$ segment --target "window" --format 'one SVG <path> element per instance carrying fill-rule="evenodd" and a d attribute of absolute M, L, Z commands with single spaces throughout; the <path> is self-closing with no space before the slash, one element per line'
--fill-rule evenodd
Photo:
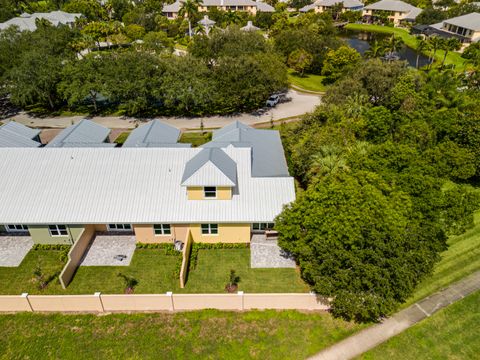
<path fill-rule="evenodd" d="M 170 235 L 171 233 L 171 229 L 169 224 L 154 224 L 154 231 L 155 235 Z"/>
<path fill-rule="evenodd" d="M 274 228 L 274 223 L 253 223 L 252 226 L 253 231 L 262 231 L 269 230 Z"/>
<path fill-rule="evenodd" d="M 10 232 L 28 232 L 28 227 L 25 225 L 10 225 L 10 224 L 5 226 L 7 231 Z"/>
<path fill-rule="evenodd" d="M 68 236 L 68 232 L 66 226 L 67 225 L 49 225 L 49 231 L 51 236 Z"/>
<path fill-rule="evenodd" d="M 108 224 L 108 230 L 113 231 L 131 231 L 132 229 L 132 228 L 131 224 Z"/>
<path fill-rule="evenodd" d="M 218 224 L 201 224 L 201 231 L 202 235 L 217 235 L 218 233 Z"/>
<path fill-rule="evenodd" d="M 204 197 L 207 198 L 216 198 L 216 187 L 204 187 Z"/>

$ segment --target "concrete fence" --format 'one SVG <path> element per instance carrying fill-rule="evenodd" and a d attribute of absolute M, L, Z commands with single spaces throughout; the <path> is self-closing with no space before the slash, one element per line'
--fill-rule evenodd
<path fill-rule="evenodd" d="M 184 288 L 185 286 L 188 270 L 190 259 L 191 250 L 193 242 L 193 241 L 190 229 L 187 232 L 186 238 L 184 243 L 184 247 L 182 253 L 182 262 L 180 272 L 180 288 Z"/>
<path fill-rule="evenodd" d="M 329 306 L 323 299 L 312 293 L 270 294 L 247 294 L 240 292 L 233 294 L 175 294 L 168 292 L 164 294 L 106 294 L 96 293 L 92 295 L 30 295 L 25 293 L 20 295 L 10 295 L 0 296 L 0 312 L 115 312 L 136 311 L 140 312 L 147 311 L 183 311 L 208 309 L 231 310 L 275 309 L 310 310 L 328 310 Z"/>

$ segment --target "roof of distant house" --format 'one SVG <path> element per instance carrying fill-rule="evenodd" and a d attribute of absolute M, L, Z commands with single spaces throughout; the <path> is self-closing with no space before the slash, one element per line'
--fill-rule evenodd
<path fill-rule="evenodd" d="M 381 1 L 365 6 L 364 9 L 369 10 L 374 10 L 393 11 L 397 12 L 408 13 L 406 18 L 413 19 L 421 13 L 423 10 L 400 0 L 381 0 Z"/>
<path fill-rule="evenodd" d="M 34 139 L 40 134 L 40 130 L 36 129 L 32 129 L 24 125 L 18 123 L 14 121 L 11 121 L 1 126 L 0 127 L 0 147 L 38 147 L 42 144 Z"/>
<path fill-rule="evenodd" d="M 163 147 L 173 145 L 175 146 L 180 136 L 180 130 L 165 123 L 158 120 L 153 120 L 140 126 L 132 131 L 124 143 L 122 147 Z M 180 146 L 189 146 L 188 144 L 182 145 Z"/>
<path fill-rule="evenodd" d="M 480 13 L 476 12 L 473 12 L 468 14 L 448 19 L 442 21 L 445 23 L 457 26 L 471 30 L 476 31 L 480 31 Z"/>
<path fill-rule="evenodd" d="M 327 6 L 325 7 L 333 6 L 339 3 L 342 3 L 344 8 L 356 8 L 363 7 L 363 3 L 358 0 L 318 0 L 311 5 L 320 6 Z"/>
<path fill-rule="evenodd" d="M 79 122 L 63 130 L 53 139 L 45 147 L 113 147 L 116 145 L 105 143 L 110 133 L 110 129 L 104 127 L 90 120 L 84 119 Z"/>
<path fill-rule="evenodd" d="M 35 31 L 37 27 L 36 22 L 37 19 L 43 19 L 47 20 L 55 26 L 57 26 L 60 24 L 70 24 L 75 22 L 76 18 L 83 16 L 79 13 L 69 13 L 61 11 L 54 11 L 47 13 L 32 13 L 34 14 L 23 13 L 18 17 L 13 18 L 2 23 L 0 23 L 0 30 L 4 30 L 11 26 L 17 26 L 20 31 Z"/>
<path fill-rule="evenodd" d="M 258 10 L 265 12 L 273 12 L 274 8 L 268 4 L 259 1 L 247 0 L 204 0 L 201 5 L 206 7 L 215 6 L 248 6 L 257 7 Z M 181 7 L 182 1 L 178 0 L 173 3 L 164 6 L 162 10 L 164 13 L 171 12 L 175 13 L 179 11 Z"/>

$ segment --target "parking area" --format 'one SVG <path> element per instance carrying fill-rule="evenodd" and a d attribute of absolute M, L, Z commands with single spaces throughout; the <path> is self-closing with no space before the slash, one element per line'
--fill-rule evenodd
<path fill-rule="evenodd" d="M 82 261 L 79 266 L 129 266 L 136 247 L 136 240 L 134 235 L 101 235 L 97 234 L 86 251 Z"/>
<path fill-rule="evenodd" d="M 33 245 L 33 242 L 30 236 L 0 236 L 0 267 L 18 267 L 21 263 L 27 254 L 31 249 Z"/>
<path fill-rule="evenodd" d="M 250 249 L 251 257 L 251 268 L 295 268 L 296 266 L 295 261 L 292 256 L 281 249 L 278 245 L 277 240 L 266 239 L 265 235 L 259 235 L 253 235 L 251 239 Z"/>

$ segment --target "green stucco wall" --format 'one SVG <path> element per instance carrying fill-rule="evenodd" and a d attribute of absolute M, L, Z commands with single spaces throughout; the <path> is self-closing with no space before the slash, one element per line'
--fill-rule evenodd
<path fill-rule="evenodd" d="M 76 241 L 81 234 L 85 226 L 79 225 L 67 225 L 67 229 L 69 230 L 69 236 L 51 236 L 47 225 L 29 225 L 28 227 L 32 239 L 35 244 L 71 244 Z"/>

